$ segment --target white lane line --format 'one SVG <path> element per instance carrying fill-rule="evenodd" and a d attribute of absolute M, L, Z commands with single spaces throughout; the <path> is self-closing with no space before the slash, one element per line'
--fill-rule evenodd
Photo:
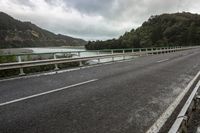
<path fill-rule="evenodd" d="M 156 62 L 159 63 L 164 62 L 170 60 L 168 59 L 163 59 L 165 60 L 160 60 Z"/>
<path fill-rule="evenodd" d="M 22 101 L 33 98 L 48 94 L 60 91 L 74 87 L 89 83 L 99 80 L 97 79 L 93 79 L 91 80 L 87 80 L 89 81 L 82 82 L 75 84 L 60 88 L 48 91 L 41 93 L 36 94 L 21 98 L 17 99 L 2 103 L 0 103 L 0 107 L 6 105 Z"/>

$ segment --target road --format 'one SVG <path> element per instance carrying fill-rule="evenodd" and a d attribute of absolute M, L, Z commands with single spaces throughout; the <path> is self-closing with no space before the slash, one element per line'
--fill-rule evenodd
<path fill-rule="evenodd" d="M 194 49 L 180 52 L 142 57 L 129 61 L 112 63 L 63 73 L 10 80 L 0 82 L 0 132 L 3 133 L 141 133 L 146 131 L 158 118 L 187 85 L 200 69 L 200 49 Z"/>

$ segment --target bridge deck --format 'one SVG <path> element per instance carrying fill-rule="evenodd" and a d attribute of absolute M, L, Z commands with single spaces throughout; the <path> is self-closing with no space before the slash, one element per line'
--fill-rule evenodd
<path fill-rule="evenodd" d="M 124 62 L 98 66 L 74 71 L 68 72 L 45 76 L 41 76 L 24 79 L 18 79 L 0 82 L 0 132 L 33 132 L 53 133 L 57 132 L 78 133 L 123 133 L 135 132 L 139 133 L 147 130 L 170 104 L 199 70 L 200 68 L 200 50 L 196 49 L 178 52 L 138 58 L 132 61 L 128 61 Z"/>

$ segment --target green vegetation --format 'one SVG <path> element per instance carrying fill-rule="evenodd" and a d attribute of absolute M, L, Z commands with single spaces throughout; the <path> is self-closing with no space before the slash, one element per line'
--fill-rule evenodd
<path fill-rule="evenodd" d="M 58 35 L 55 34 L 46 30 L 42 29 L 35 25 L 29 22 L 22 22 L 18 20 L 16 20 L 8 15 L 2 12 L 0 12 L 0 48 L 12 48 L 31 47 L 41 47 L 60 46 L 82 46 L 86 44 L 86 41 L 85 41 L 81 39 L 73 38 L 71 37 L 58 34 Z"/>
<path fill-rule="evenodd" d="M 105 41 L 89 41 L 87 45 L 85 47 L 90 50 L 107 49 L 129 48 L 155 47 L 171 46 L 175 46 L 177 45 L 181 46 L 198 45 L 200 41 L 200 15 L 183 12 L 184 13 L 165 14 L 153 16 L 150 17 L 148 21 L 144 22 L 141 27 L 137 28 L 136 30 L 132 29 L 130 32 L 126 32 L 122 37 L 121 35 L 118 39 L 114 39 Z"/>
<path fill-rule="evenodd" d="M 51 71 L 55 69 L 55 65 L 46 65 L 42 66 L 39 66 L 24 68 L 24 72 L 27 74 L 35 73 L 40 72 Z M 52 54 L 46 55 L 27 55 L 21 56 L 23 62 L 24 61 L 30 61 L 37 60 L 52 59 L 53 57 L 53 55 Z M 19 69 L 10 69 L 8 70 L 0 70 L 0 79 L 2 78 L 14 76 L 19 75 Z M 17 59 L 15 55 L 10 55 L 6 56 L 0 56 L 0 64 L 2 63 L 6 63 L 17 62 Z M 68 68 L 77 67 L 79 66 L 79 62 L 72 62 L 70 63 L 66 63 L 58 64 L 59 69 L 64 69 Z M 57 58 L 69 58 L 72 56 L 70 55 L 64 55 L 66 54 L 57 56 Z M 85 60 L 84 62 L 83 60 L 83 64 L 86 64 Z M 0 53 L 1 55 L 1 50 Z"/>
<path fill-rule="evenodd" d="M 13 70 L 4 70 L 0 71 L 0 78 L 12 75 L 18 75 L 19 74 L 19 70 L 15 69 L 11 69 Z M 15 56 L 4 56 L 0 56 L 0 64 L 3 63 L 16 62 L 17 61 Z M 0 55 L 1 55 L 1 51 L 0 50 Z"/>

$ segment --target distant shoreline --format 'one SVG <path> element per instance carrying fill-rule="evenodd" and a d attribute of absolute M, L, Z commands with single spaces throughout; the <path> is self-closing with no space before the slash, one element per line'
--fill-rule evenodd
<path fill-rule="evenodd" d="M 13 54 L 26 53 L 33 53 L 33 50 L 24 48 L 11 48 L 9 49 L 0 49 L 0 55 L 8 55 Z"/>
<path fill-rule="evenodd" d="M 55 49 L 53 50 L 59 49 L 57 50 L 64 49 L 62 50 L 67 49 L 76 49 L 74 50 L 78 49 L 76 50 L 81 49 L 85 49 L 85 47 L 83 46 L 64 46 L 60 47 L 34 47 L 20 48 L 12 48 L 4 49 L 0 49 L 0 55 L 8 55 L 17 54 L 26 53 L 31 54 L 29 53 L 34 53 L 34 50 L 32 49 Z"/>

